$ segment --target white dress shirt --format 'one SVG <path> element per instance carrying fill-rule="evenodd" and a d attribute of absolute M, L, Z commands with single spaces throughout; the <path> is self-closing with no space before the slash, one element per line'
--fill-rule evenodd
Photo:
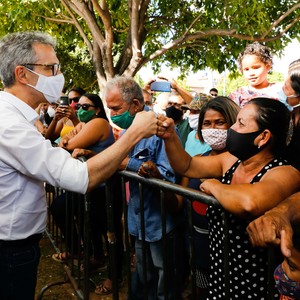
<path fill-rule="evenodd" d="M 47 214 L 46 202 L 44 184 L 46 182 L 54 186 L 59 186 L 65 189 L 80 193 L 85 193 L 88 185 L 88 175 L 87 164 L 72 158 L 66 150 L 56 147 L 52 147 L 51 142 L 43 137 L 38 131 L 34 125 L 35 120 L 39 117 L 36 111 L 19 99 L 11 94 L 6 92 L 0 92 L 0 240 L 17 240 L 26 238 L 31 235 L 41 233 L 45 230 Z"/>

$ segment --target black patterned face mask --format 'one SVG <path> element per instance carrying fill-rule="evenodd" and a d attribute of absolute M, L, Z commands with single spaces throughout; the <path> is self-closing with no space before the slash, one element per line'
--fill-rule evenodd
<path fill-rule="evenodd" d="M 261 133 L 263 132 L 263 130 L 259 130 L 255 132 L 245 133 L 239 133 L 230 128 L 229 129 L 227 135 L 226 146 L 227 150 L 233 155 L 242 161 L 244 161 L 248 159 L 258 153 L 263 149 L 261 148 L 260 148 L 256 145 L 254 145 L 254 141 L 257 136 Z"/>

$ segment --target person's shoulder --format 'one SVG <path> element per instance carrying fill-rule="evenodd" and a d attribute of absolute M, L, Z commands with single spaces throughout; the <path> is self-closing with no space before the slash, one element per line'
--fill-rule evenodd
<path fill-rule="evenodd" d="M 211 156 L 207 156 L 215 160 L 218 160 L 221 165 L 222 165 L 223 173 L 223 174 L 231 168 L 232 168 L 234 164 L 236 164 L 238 160 L 236 157 L 229 153 L 229 151 L 226 151 L 217 155 Z"/>
<path fill-rule="evenodd" d="M 86 125 L 95 126 L 102 126 L 109 127 L 111 126 L 107 120 L 102 118 L 95 118 L 86 123 Z"/>
<path fill-rule="evenodd" d="M 193 131 L 189 132 L 187 139 L 196 139 L 197 130 L 191 130 Z"/>
<path fill-rule="evenodd" d="M 265 177 L 267 178 L 269 177 L 278 176 L 283 179 L 288 180 L 292 180 L 299 183 L 300 185 L 300 172 L 293 166 L 287 162 L 285 163 L 280 161 L 279 163 L 267 172 Z"/>
<path fill-rule="evenodd" d="M 83 128 L 84 126 L 86 130 L 93 132 L 96 132 L 94 133 L 101 131 L 101 132 L 108 131 L 110 130 L 111 126 L 107 120 L 100 118 L 95 118 L 86 123 L 84 123 Z"/>
<path fill-rule="evenodd" d="M 276 87 L 282 87 L 284 83 L 282 82 L 269 82 L 269 86 Z"/>
<path fill-rule="evenodd" d="M 240 105 L 240 102 L 242 102 L 242 99 L 247 98 L 249 95 L 249 87 L 247 86 L 242 86 L 231 92 L 228 97 L 239 105 Z"/>
<path fill-rule="evenodd" d="M 249 87 L 247 86 L 243 86 L 239 87 L 235 90 L 230 93 L 230 95 L 232 95 L 244 92 L 249 90 Z"/>
<path fill-rule="evenodd" d="M 264 89 L 266 90 L 275 91 L 273 90 L 277 91 L 281 89 L 282 89 L 283 85 L 283 83 L 281 82 L 271 82 L 273 83 L 269 83 L 269 85 Z"/>

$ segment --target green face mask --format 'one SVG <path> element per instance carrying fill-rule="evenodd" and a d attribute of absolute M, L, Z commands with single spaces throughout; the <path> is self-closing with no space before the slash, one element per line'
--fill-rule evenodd
<path fill-rule="evenodd" d="M 135 116 L 136 115 L 131 116 L 128 110 L 123 113 L 119 115 L 111 116 L 111 118 L 112 122 L 123 129 L 128 129 L 132 123 Z"/>
<path fill-rule="evenodd" d="M 94 109 L 92 110 L 84 110 L 81 108 L 77 110 L 77 115 L 80 121 L 83 122 L 87 122 L 91 120 L 95 114 L 95 110 Z"/>

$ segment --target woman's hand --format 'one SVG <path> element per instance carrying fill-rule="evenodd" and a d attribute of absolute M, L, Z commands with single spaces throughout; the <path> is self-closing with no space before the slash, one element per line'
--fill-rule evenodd
<path fill-rule="evenodd" d="M 208 195 L 210 195 L 214 196 L 214 190 L 215 192 L 217 187 L 222 187 L 223 184 L 218 180 L 216 179 L 206 179 L 200 186 L 200 190 Z"/>
<path fill-rule="evenodd" d="M 68 106 L 58 106 L 55 113 L 53 120 L 58 121 L 66 117 L 68 117 Z"/>

